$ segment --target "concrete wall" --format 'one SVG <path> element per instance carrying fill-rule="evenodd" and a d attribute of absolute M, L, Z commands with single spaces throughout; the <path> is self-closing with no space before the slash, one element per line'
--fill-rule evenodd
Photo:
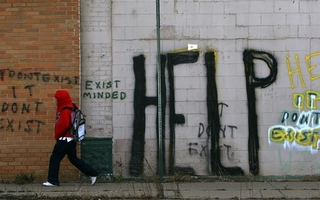
<path fill-rule="evenodd" d="M 318 151 L 318 101 L 319 71 L 316 67 L 319 63 L 319 1 L 297 1 L 279 0 L 275 1 L 245 0 L 239 1 L 209 0 L 178 1 L 165 0 L 160 2 L 161 14 L 161 53 L 167 56 L 163 61 L 165 62 L 163 98 L 165 102 L 163 135 L 165 136 L 165 174 L 169 175 L 176 171 L 191 172 L 197 175 L 260 175 L 264 176 L 307 175 L 318 174 L 320 169 Z M 81 7 L 82 65 L 82 101 L 89 117 L 90 130 L 89 135 L 96 137 L 112 137 L 114 141 L 114 174 L 120 173 L 126 176 L 136 176 L 150 173 L 157 170 L 157 75 L 156 14 L 156 1 L 143 0 L 131 1 L 126 0 L 108 1 L 82 1 Z M 188 44 L 198 44 L 198 49 L 194 51 L 187 51 Z"/>

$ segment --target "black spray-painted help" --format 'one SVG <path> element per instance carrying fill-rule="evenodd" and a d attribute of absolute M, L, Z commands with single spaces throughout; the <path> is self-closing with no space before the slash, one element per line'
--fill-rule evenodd
<path fill-rule="evenodd" d="M 129 168 L 129 173 L 134 176 L 138 176 L 142 175 L 144 167 L 144 163 L 145 131 L 145 125 L 146 117 L 145 110 L 148 105 L 153 105 L 157 106 L 158 101 L 157 97 L 146 97 L 146 87 L 145 64 L 145 58 L 142 54 L 133 58 L 134 62 L 135 85 L 134 96 L 134 112 L 133 137 L 131 151 L 131 158 Z M 162 100 L 162 120 L 163 122 L 162 129 L 163 130 L 162 137 L 163 142 L 165 138 L 165 133 L 164 129 L 165 123 L 165 115 L 166 99 L 165 80 L 163 79 L 161 80 Z M 161 58 L 162 62 L 161 67 L 161 76 L 164 77 L 166 57 L 162 55 Z M 162 152 L 165 156 L 165 145 L 162 141 Z M 157 152 L 159 152 L 159 140 L 157 144 Z M 162 163 L 165 163 L 165 157 L 163 156 Z M 158 122 L 157 124 L 157 136 L 159 135 L 158 130 Z M 165 165 L 162 170 L 165 172 Z M 159 159 L 157 156 L 157 160 L 159 163 Z"/>
<path fill-rule="evenodd" d="M 219 142 L 219 135 L 221 128 L 219 112 L 218 106 L 219 108 L 218 97 L 215 74 L 215 57 L 214 52 L 207 52 L 205 55 L 205 64 L 207 71 L 207 107 L 208 111 L 207 115 L 209 127 L 211 131 L 211 169 L 213 174 L 218 175 L 244 175 L 244 171 L 239 167 L 224 167 L 221 162 Z"/>
<path fill-rule="evenodd" d="M 178 124 L 184 124 L 185 122 L 185 118 L 183 114 L 177 114 L 175 111 L 175 100 L 174 77 L 174 66 L 177 65 L 187 63 L 194 63 L 198 61 L 199 53 L 200 52 L 182 52 L 180 53 L 169 53 L 168 56 L 168 61 L 167 66 L 168 70 L 169 88 L 169 125 L 170 129 L 169 152 L 169 174 L 171 175 L 174 173 L 184 173 L 194 175 L 195 173 L 194 169 L 193 169 L 189 167 L 181 167 L 175 166 L 175 143 L 176 139 L 175 132 L 175 125 Z"/>
<path fill-rule="evenodd" d="M 277 63 L 275 59 L 271 54 L 262 51 L 246 50 L 243 53 L 243 58 L 245 69 L 245 75 L 248 103 L 248 112 L 249 140 L 248 145 L 250 173 L 257 175 L 259 170 L 258 148 L 259 150 L 257 117 L 255 101 L 255 87 L 267 87 L 275 81 L 277 74 Z M 132 145 L 131 159 L 129 169 L 130 174 L 137 176 L 142 175 L 143 171 L 145 138 L 145 108 L 149 105 L 157 105 L 157 97 L 146 97 L 145 59 L 143 55 L 133 57 L 134 63 L 135 84 L 134 99 L 134 129 Z M 205 65 L 207 73 L 207 94 L 208 124 L 207 133 L 211 138 L 211 163 L 211 173 L 215 175 L 243 175 L 244 171 L 239 167 L 226 167 L 222 165 L 220 152 L 219 135 L 221 129 L 219 109 L 218 95 L 216 81 L 215 56 L 215 52 L 207 52 L 205 55 Z M 176 124 L 185 124 L 185 118 L 183 114 L 176 114 L 175 109 L 174 67 L 173 66 L 186 63 L 193 63 L 198 62 L 199 52 L 191 51 L 186 52 L 168 53 L 167 62 L 169 89 L 169 127 L 170 131 L 169 140 L 169 175 L 179 173 L 195 175 L 195 169 L 188 167 L 175 165 L 175 145 L 176 141 L 175 128 Z M 162 122 L 164 127 L 166 100 L 165 73 L 164 73 L 166 57 L 162 56 L 161 60 L 162 66 L 161 72 L 162 80 L 161 86 L 162 96 Z M 264 78 L 257 77 L 254 72 L 254 59 L 261 60 L 265 62 L 270 70 L 270 75 Z M 164 152 L 165 145 L 163 144 L 162 148 Z M 165 134 L 161 137 L 165 140 Z M 165 158 L 161 161 L 165 164 Z M 157 148 L 159 152 L 159 145 Z M 164 168 L 164 175 L 166 171 Z M 237 127 L 231 127 L 232 129 Z"/>
<path fill-rule="evenodd" d="M 246 87 L 247 91 L 248 109 L 248 120 L 249 136 L 248 140 L 249 162 L 250 172 L 256 176 L 259 172 L 259 159 L 258 155 L 259 143 L 258 130 L 258 126 L 257 122 L 258 118 L 256 111 L 256 104 L 255 88 L 259 87 L 264 88 L 268 87 L 271 84 L 276 80 L 277 72 L 277 63 L 275 58 L 270 54 L 266 52 L 260 51 L 248 50 L 243 51 L 243 60 L 245 65 Z M 252 62 L 256 59 L 261 60 L 265 62 L 270 70 L 270 74 L 264 78 L 259 78 L 255 75 L 255 71 L 254 62 Z"/>

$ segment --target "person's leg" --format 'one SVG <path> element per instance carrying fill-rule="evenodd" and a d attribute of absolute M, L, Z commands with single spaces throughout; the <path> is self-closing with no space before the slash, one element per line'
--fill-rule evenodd
<path fill-rule="evenodd" d="M 54 147 L 52 154 L 50 158 L 48 174 L 48 182 L 55 185 L 59 185 L 59 175 L 60 163 L 63 158 L 66 154 L 68 149 L 67 141 L 57 141 L 57 142 Z"/>
<path fill-rule="evenodd" d="M 82 160 L 77 157 L 76 152 L 76 143 L 74 141 L 70 141 L 69 148 L 69 150 L 67 154 L 69 159 L 72 164 L 76 167 L 83 173 L 88 176 L 95 177 L 99 175 L 99 172 L 94 169 Z"/>

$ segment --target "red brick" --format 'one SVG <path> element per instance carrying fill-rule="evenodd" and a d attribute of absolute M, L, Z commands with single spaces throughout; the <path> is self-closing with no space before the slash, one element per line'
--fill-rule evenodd
<path fill-rule="evenodd" d="M 11 105 L 15 101 L 18 106 L 24 103 L 30 104 L 30 112 L 23 114 L 20 106 L 16 113 L 11 110 L 2 113 L 3 119 L 13 120 L 13 126 L 14 132 L 10 129 L 3 131 L 0 137 L 0 179 L 14 179 L 14 175 L 31 170 L 36 171 L 36 176 L 46 176 L 48 161 L 55 142 L 53 135 L 53 129 L 55 121 L 55 115 L 54 92 L 60 88 L 67 88 L 73 95 L 78 96 L 79 89 L 79 85 L 69 85 L 59 82 L 53 82 L 53 78 L 48 82 L 43 82 L 42 77 L 36 78 L 32 80 L 20 75 L 19 79 L 17 73 L 39 72 L 41 75 L 46 73 L 51 74 L 74 76 L 79 76 L 79 12 L 78 1 L 42 0 L 9 0 L 2 2 L 0 1 L 0 26 L 1 30 L 0 37 L 0 69 L 9 68 L 17 74 L 9 78 L 8 71 L 1 82 L 0 91 L 0 97 Z M 79 174 L 77 170 L 65 158 L 63 162 L 67 179 L 77 179 Z M 30 124 L 31 132 L 25 132 L 26 121 L 30 119 L 36 119 L 45 122 L 45 125 L 41 125 L 41 132 L 36 134 L 37 123 Z M 32 98 L 24 86 L 33 84 L 35 85 L 32 89 Z M 37 113 L 31 104 L 35 102 L 42 102 Z M 12 88 L 14 85 L 16 92 L 16 98 L 13 97 Z M 0 123 L 6 128 L 6 121 Z M 67 15 L 76 11 L 77 14 Z M 19 121 L 21 124 L 19 128 Z"/>

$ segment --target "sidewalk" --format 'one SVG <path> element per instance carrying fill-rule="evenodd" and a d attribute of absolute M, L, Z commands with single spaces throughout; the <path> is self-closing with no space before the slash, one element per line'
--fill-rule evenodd
<path fill-rule="evenodd" d="M 296 181 L 280 182 L 282 181 L 254 182 L 228 182 L 217 181 L 213 182 L 206 182 L 170 183 L 163 183 L 163 190 L 164 198 L 169 199 L 244 199 L 320 199 L 319 186 L 319 182 L 313 181 L 302 182 Z M 0 184 L 0 199 L 11 198 L 25 196 L 26 198 L 34 196 L 38 199 L 69 199 L 72 197 L 77 197 L 77 199 L 98 199 L 102 200 L 107 199 L 159 199 L 156 194 L 159 194 L 159 185 L 152 183 L 123 182 L 119 183 L 98 183 L 92 187 L 89 183 L 63 183 L 58 187 L 43 187 L 41 183 L 37 184 L 15 185 L 17 184 Z"/>

